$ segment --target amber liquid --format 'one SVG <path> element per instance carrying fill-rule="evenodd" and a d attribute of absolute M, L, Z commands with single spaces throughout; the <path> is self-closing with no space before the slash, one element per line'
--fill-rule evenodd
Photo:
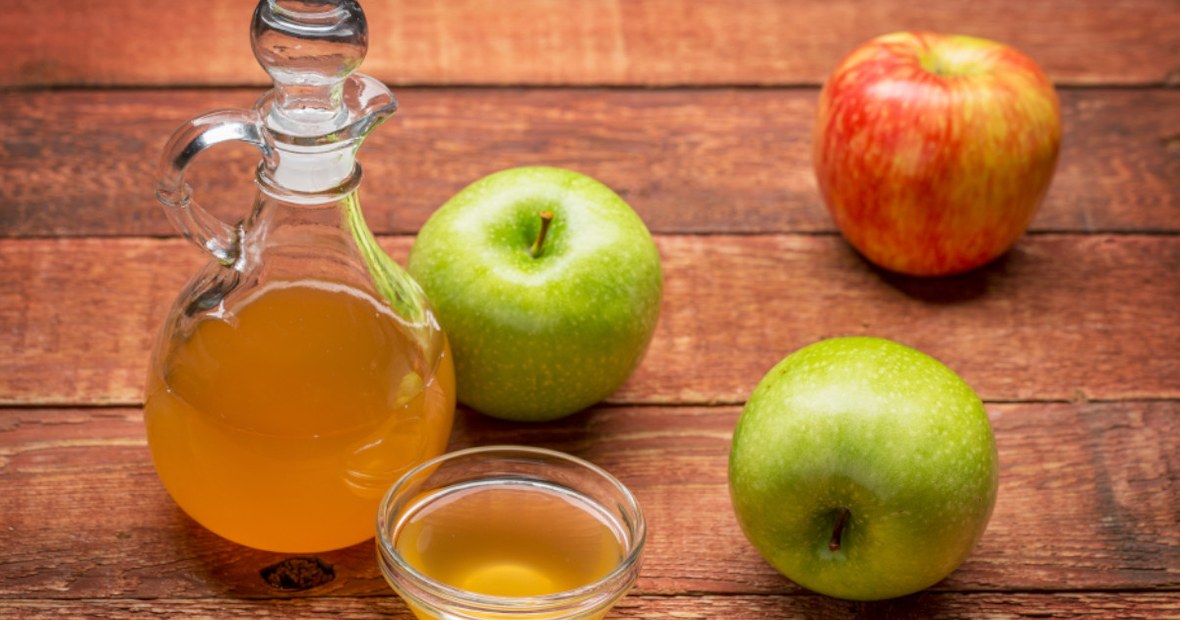
<path fill-rule="evenodd" d="M 251 547 L 282 552 L 317 552 L 356 544 L 373 536 L 376 508 L 382 494 L 404 471 L 444 451 L 454 417 L 454 378 L 449 349 L 432 376 L 421 352 L 386 305 L 351 288 L 319 281 L 271 283 L 219 318 L 203 319 L 187 338 L 172 344 L 148 379 L 144 414 L 149 444 L 158 474 L 176 502 L 197 521 L 220 536 Z"/>
<path fill-rule="evenodd" d="M 539 596 L 572 590 L 593 583 L 620 566 L 626 550 L 618 526 L 589 500 L 566 490 L 520 481 L 492 481 L 447 489 L 422 499 L 405 518 L 393 544 L 399 553 L 416 570 L 437 581 L 469 592 L 506 597 Z"/>

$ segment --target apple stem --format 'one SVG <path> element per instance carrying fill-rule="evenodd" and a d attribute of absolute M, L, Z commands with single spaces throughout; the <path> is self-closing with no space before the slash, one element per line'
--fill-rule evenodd
<path fill-rule="evenodd" d="M 838 551 L 841 546 L 841 539 L 844 529 L 851 514 L 850 510 L 846 508 L 840 508 L 837 513 L 837 520 L 835 524 L 831 538 L 828 545 L 829 551 L 834 552 Z"/>
<path fill-rule="evenodd" d="M 538 213 L 541 223 L 537 236 L 530 249 L 530 255 L 534 258 L 538 258 L 543 252 L 543 245 L 551 223 L 554 217 L 553 211 L 544 210 Z"/>

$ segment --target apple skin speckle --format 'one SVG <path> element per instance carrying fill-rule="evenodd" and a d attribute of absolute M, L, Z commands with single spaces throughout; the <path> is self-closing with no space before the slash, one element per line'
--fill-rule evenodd
<path fill-rule="evenodd" d="M 834 338 L 802 348 L 775 366 L 755 389 L 745 407 L 734 432 L 729 471 L 730 496 L 741 527 L 754 546 L 780 572 L 802 586 L 827 595 L 856 600 L 873 600 L 901 596 L 932 586 L 961 564 L 982 536 L 994 506 L 998 483 L 998 462 L 994 438 L 984 407 L 975 392 L 946 366 L 917 350 L 880 338 Z M 830 550 L 835 514 L 844 507 L 850 511 L 837 552 Z"/>

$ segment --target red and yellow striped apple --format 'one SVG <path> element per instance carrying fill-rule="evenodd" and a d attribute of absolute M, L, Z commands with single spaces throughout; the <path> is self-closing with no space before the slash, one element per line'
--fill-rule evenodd
<path fill-rule="evenodd" d="M 888 270 L 915 276 L 951 275 L 980 267 L 1006 252 L 1025 231 L 1048 188 L 1055 169 L 1061 136 L 1060 105 L 1052 83 L 1032 59 L 1009 46 L 969 36 L 902 32 L 877 37 L 854 50 L 830 76 L 821 92 L 813 138 L 813 162 L 821 194 L 843 236 L 868 260 Z"/>

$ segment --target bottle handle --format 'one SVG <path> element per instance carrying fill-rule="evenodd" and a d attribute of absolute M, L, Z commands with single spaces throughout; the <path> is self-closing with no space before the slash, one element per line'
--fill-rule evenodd
<path fill-rule="evenodd" d="M 157 168 L 157 198 L 164 206 L 168 218 L 183 235 L 209 253 L 224 265 L 232 265 L 237 262 L 241 250 L 239 226 L 227 224 L 206 211 L 193 200 L 191 187 L 186 183 L 184 177 L 186 168 L 201 151 L 219 143 L 229 141 L 242 141 L 256 146 L 263 154 L 263 165 L 273 169 L 274 147 L 258 116 L 253 110 L 227 109 L 210 112 L 190 120 L 175 131 L 167 143 Z"/>

